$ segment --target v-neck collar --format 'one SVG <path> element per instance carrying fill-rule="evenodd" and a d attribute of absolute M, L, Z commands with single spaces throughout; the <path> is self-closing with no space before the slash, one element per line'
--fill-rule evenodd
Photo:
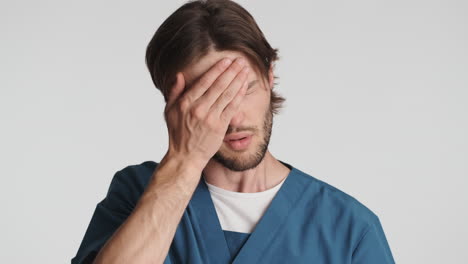
<path fill-rule="evenodd" d="M 250 236 L 236 256 L 231 256 L 230 252 L 213 203 L 208 187 L 203 179 L 201 179 L 194 193 L 190 202 L 191 206 L 195 209 L 196 215 L 200 224 L 201 234 L 203 241 L 207 248 L 209 263 L 256 263 L 264 250 L 273 240 L 278 230 L 286 219 L 290 211 L 307 186 L 305 179 L 299 175 L 304 173 L 289 164 L 279 160 L 284 165 L 288 167 L 290 171 L 285 181 L 276 194 L 266 211 L 257 224 Z"/>

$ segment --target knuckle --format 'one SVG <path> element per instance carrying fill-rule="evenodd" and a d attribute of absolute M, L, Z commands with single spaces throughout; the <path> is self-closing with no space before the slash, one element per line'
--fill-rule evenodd
<path fill-rule="evenodd" d="M 198 85 L 202 87 L 206 87 L 210 85 L 209 77 L 207 73 L 206 75 L 205 75 L 201 78 L 200 79 L 198 83 Z"/>
<path fill-rule="evenodd" d="M 195 106 L 197 107 L 192 108 L 191 112 L 192 116 L 199 120 L 203 119 L 204 113 L 203 114 L 203 109 L 199 106 Z"/>
<path fill-rule="evenodd" d="M 228 100 L 234 96 L 234 94 L 232 90 L 230 89 L 226 90 L 223 94 L 223 98 L 221 99 Z"/>
<path fill-rule="evenodd" d="M 180 100 L 179 106 L 180 110 L 184 111 L 183 112 L 188 110 L 190 106 L 190 102 L 188 98 L 184 97 Z"/>
<path fill-rule="evenodd" d="M 210 112 L 210 114 L 218 113 L 219 112 L 219 108 L 220 108 L 219 102 L 215 102 L 211 107 Z"/>
<path fill-rule="evenodd" d="M 218 130 L 219 122 L 219 118 L 216 118 L 212 116 L 210 116 L 210 117 L 206 119 L 205 123 L 208 128 L 213 131 L 217 131 Z"/>

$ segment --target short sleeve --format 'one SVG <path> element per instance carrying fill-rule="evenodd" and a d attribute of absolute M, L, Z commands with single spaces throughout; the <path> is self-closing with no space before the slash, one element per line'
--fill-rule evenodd
<path fill-rule="evenodd" d="M 97 204 L 83 239 L 76 255 L 71 261 L 72 264 L 92 263 L 100 250 L 106 242 L 131 213 L 135 205 L 138 195 L 130 176 L 123 169 L 114 175 L 105 198 Z"/>
<path fill-rule="evenodd" d="M 391 251 L 379 219 L 375 215 L 375 219 L 374 223 L 370 224 L 364 233 L 363 236 L 358 244 L 355 249 L 352 256 L 352 264 L 373 264 L 377 263 L 382 264 L 395 264 Z"/>

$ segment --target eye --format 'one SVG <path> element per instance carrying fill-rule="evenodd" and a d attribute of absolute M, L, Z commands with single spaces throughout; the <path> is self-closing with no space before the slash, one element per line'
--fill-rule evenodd
<path fill-rule="evenodd" d="M 248 85 L 248 86 L 247 90 L 246 95 L 253 93 L 253 89 L 256 84 L 257 84 L 258 80 L 255 80 L 251 82 Z"/>

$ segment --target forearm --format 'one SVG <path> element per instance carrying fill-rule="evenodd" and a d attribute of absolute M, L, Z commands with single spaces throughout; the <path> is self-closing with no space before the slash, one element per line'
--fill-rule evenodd
<path fill-rule="evenodd" d="M 127 219 L 116 231 L 103 247 L 96 258 L 94 263 L 163 263 L 173 239 L 177 226 L 188 203 L 197 185 L 200 178 L 201 170 L 180 159 L 174 158 L 169 158 L 167 155 L 161 162 L 155 171 L 150 182 L 141 197 L 132 213 Z"/>

